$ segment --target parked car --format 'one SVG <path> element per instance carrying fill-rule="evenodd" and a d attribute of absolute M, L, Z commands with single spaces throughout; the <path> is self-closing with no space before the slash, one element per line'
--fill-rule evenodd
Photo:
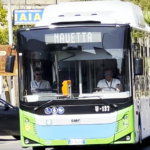
<path fill-rule="evenodd" d="M 12 106 L 11 104 L 5 101 L 0 98 L 0 135 L 12 135 L 14 138 L 19 139 L 20 139 L 20 133 L 19 118 L 19 108 L 17 107 Z"/>

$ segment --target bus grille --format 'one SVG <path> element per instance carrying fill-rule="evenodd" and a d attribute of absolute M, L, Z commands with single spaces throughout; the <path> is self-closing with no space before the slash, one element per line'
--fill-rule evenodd
<path fill-rule="evenodd" d="M 121 123 L 122 121 L 121 120 L 117 122 L 116 131 L 116 133 L 120 131 L 121 131 Z"/>
<path fill-rule="evenodd" d="M 127 128 L 128 128 L 129 125 L 127 119 L 126 121 L 123 119 L 122 119 L 118 121 L 116 127 L 116 133 L 117 133 Z"/>
<path fill-rule="evenodd" d="M 27 132 L 30 132 L 32 134 L 37 135 L 37 133 L 36 129 L 35 124 L 34 124 L 30 122 L 31 129 Z"/>

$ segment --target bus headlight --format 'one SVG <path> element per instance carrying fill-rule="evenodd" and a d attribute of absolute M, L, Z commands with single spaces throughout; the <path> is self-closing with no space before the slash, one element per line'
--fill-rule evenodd
<path fill-rule="evenodd" d="M 25 123 L 28 124 L 29 122 L 29 120 L 27 119 L 25 119 Z"/>
<path fill-rule="evenodd" d="M 25 125 L 25 130 L 28 131 L 31 129 L 30 125 Z"/>
<path fill-rule="evenodd" d="M 25 139 L 25 144 L 29 144 L 29 140 L 27 139 Z"/>
<path fill-rule="evenodd" d="M 124 115 L 124 120 L 128 120 L 128 115 L 126 115 L 125 117 Z"/>
<path fill-rule="evenodd" d="M 128 128 L 129 124 L 129 115 L 127 111 L 122 117 L 122 119 L 118 120 L 117 123 L 116 129 L 116 133 L 121 131 L 127 128 Z"/>
<path fill-rule="evenodd" d="M 123 123 L 124 126 L 128 126 L 128 123 L 126 122 Z"/>
<path fill-rule="evenodd" d="M 127 141 L 131 140 L 130 139 L 130 135 L 127 135 L 126 138 Z"/>
<path fill-rule="evenodd" d="M 124 119 L 123 124 L 126 128 L 128 125 L 128 115 L 127 114 L 122 118 Z"/>

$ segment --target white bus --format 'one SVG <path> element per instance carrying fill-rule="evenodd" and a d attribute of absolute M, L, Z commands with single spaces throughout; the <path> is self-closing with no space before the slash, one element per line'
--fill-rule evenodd
<path fill-rule="evenodd" d="M 20 118 L 21 140 L 23 148 L 32 146 L 34 150 L 40 148 L 55 146 L 80 145 L 105 144 L 132 144 L 137 143 L 150 136 L 150 61 L 149 56 L 150 30 L 149 26 L 145 24 L 141 9 L 137 6 L 129 2 L 113 1 L 92 1 L 88 2 L 79 2 L 61 3 L 58 5 L 50 5 L 45 8 L 42 19 L 34 28 L 19 29 L 17 33 L 18 45 L 19 87 L 20 91 Z M 31 90 L 31 81 L 36 81 L 36 75 L 46 82 L 50 82 L 50 87 L 40 87 L 41 82 L 36 90 L 34 94 Z M 110 76 L 111 84 L 107 87 L 103 81 L 107 81 L 106 76 Z M 103 87 L 97 84 L 103 82 Z M 63 88 L 61 84 L 65 84 Z M 37 69 L 42 68 L 42 71 Z M 114 81 L 118 84 L 115 85 Z"/>

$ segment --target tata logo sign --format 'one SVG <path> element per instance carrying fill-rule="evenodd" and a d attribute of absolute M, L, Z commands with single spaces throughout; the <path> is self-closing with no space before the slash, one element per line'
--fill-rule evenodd
<path fill-rule="evenodd" d="M 14 14 L 13 17 L 14 17 L 13 19 L 14 25 L 26 25 L 24 24 L 28 25 L 26 24 L 31 25 L 33 25 L 40 21 L 42 19 L 42 15 L 44 10 L 42 9 L 33 9 L 29 10 L 14 10 Z"/>

